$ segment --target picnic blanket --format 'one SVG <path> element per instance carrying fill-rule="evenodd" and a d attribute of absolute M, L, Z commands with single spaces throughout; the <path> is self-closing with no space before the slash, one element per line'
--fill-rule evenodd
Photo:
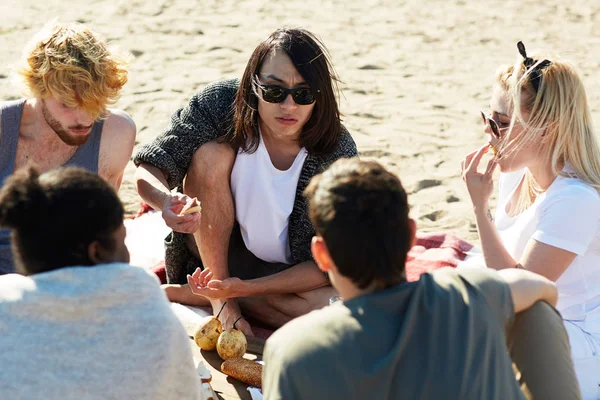
<path fill-rule="evenodd" d="M 407 255 L 406 270 L 406 277 L 408 281 L 413 281 L 418 280 L 421 274 L 446 267 L 456 267 L 463 262 L 469 253 L 474 247 L 472 244 L 451 233 L 422 233 L 417 235 L 415 243 Z"/>
<path fill-rule="evenodd" d="M 165 224 L 160 213 L 145 206 L 136 218 L 124 221 L 127 231 L 126 243 L 130 252 L 132 265 L 140 266 L 151 270 L 158 276 L 162 283 L 166 283 L 166 277 L 163 240 L 170 230 Z M 446 267 L 456 267 L 464 261 L 467 256 L 474 248 L 472 244 L 451 233 L 418 233 L 414 245 L 407 256 L 406 269 L 406 277 L 408 281 L 418 280 L 421 274 Z M 199 316 L 210 315 L 211 311 L 208 307 L 197 307 L 185 306 L 187 311 L 174 305 L 174 310 L 182 322 L 186 329 L 195 324 Z M 255 336 L 266 339 L 273 332 L 269 329 L 251 323 Z"/>

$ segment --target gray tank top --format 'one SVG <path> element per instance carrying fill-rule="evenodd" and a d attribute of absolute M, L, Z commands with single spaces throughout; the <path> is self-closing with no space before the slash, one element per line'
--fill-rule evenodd
<path fill-rule="evenodd" d="M 0 102 L 0 112 L 1 116 L 0 125 L 1 129 L 0 144 L 0 187 L 3 186 L 5 179 L 13 173 L 16 155 L 21 120 L 25 99 L 8 102 Z M 77 166 L 88 170 L 95 173 L 98 173 L 98 165 L 100 144 L 103 121 L 99 121 L 94 124 L 89 138 L 84 145 L 80 146 L 71 158 L 63 165 Z M 10 230 L 6 229 L 0 229 L 0 275 L 13 272 L 15 271 L 10 246 Z"/>

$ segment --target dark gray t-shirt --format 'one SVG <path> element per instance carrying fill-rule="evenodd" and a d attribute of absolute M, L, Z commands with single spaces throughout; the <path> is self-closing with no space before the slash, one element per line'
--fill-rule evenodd
<path fill-rule="evenodd" d="M 264 358 L 263 389 L 266 400 L 323 399 L 476 399 L 499 400 L 524 399 L 514 375 L 505 340 L 505 328 L 515 315 L 509 287 L 495 271 L 442 269 L 432 274 L 423 274 L 418 282 L 405 283 L 387 290 L 341 302 L 293 320 L 276 332 L 267 342 Z"/>

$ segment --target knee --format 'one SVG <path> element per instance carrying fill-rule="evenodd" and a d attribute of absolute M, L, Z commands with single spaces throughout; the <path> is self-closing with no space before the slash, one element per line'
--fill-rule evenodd
<path fill-rule="evenodd" d="M 187 172 L 186 180 L 190 181 L 188 183 L 200 183 L 204 186 L 213 186 L 225 182 L 229 183 L 230 174 L 235 160 L 235 152 L 228 143 L 219 143 L 216 141 L 211 141 L 201 146 L 194 154 Z"/>
<path fill-rule="evenodd" d="M 290 318 L 295 318 L 311 311 L 310 304 L 303 298 L 295 294 L 283 294 L 279 295 L 269 295 L 264 297 L 269 307 Z"/>
<path fill-rule="evenodd" d="M 566 336 L 566 333 L 561 316 L 556 309 L 546 302 L 542 301 L 538 301 L 531 307 L 515 315 L 511 330 L 514 335 L 535 334 L 533 333 L 543 331 L 548 332 L 551 331 L 562 336 Z"/>
<path fill-rule="evenodd" d="M 529 308 L 517 314 L 516 313 L 516 318 L 530 322 L 536 322 L 541 321 L 548 322 L 548 321 L 556 323 L 562 325 L 562 318 L 558 311 L 548 303 L 544 301 L 538 301 L 533 305 Z"/>
<path fill-rule="evenodd" d="M 269 306 L 290 317 L 295 318 L 321 308 L 328 304 L 329 292 L 326 295 L 321 288 L 308 292 L 293 294 L 270 295 L 265 297 L 266 300 Z"/>

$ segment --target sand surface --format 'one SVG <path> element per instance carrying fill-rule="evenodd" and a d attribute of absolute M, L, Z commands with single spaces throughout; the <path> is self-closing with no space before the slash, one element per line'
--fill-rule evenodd
<path fill-rule="evenodd" d="M 83 1 L 45 0 L 3 0 L 0 4 L 0 99 L 13 99 L 23 96 L 10 78 L 25 42 L 51 18 L 82 22 L 135 56 L 130 68 L 130 79 L 117 106 L 130 114 L 138 126 L 137 147 L 151 140 L 164 128 L 171 113 L 185 104 L 191 95 L 211 81 L 240 76 L 252 51 L 259 42 L 279 26 L 304 27 L 319 35 L 330 50 L 334 66 L 343 82 L 341 104 L 345 125 L 353 135 L 363 157 L 378 159 L 399 174 L 410 195 L 413 216 L 423 231 L 452 231 L 469 240 L 478 241 L 468 195 L 460 177 L 460 159 L 485 141 L 478 109 L 487 107 L 496 68 L 500 65 L 514 62 L 517 56 L 516 42 L 523 39 L 528 49 L 550 49 L 575 61 L 583 71 L 594 119 L 600 118 L 600 2 L 589 0 L 454 1 L 438 0 L 381 1 L 303 0 L 276 1 L 110 0 Z M 130 213 L 137 211 L 139 200 L 132 183 L 134 168 L 130 162 L 120 193 Z"/>

